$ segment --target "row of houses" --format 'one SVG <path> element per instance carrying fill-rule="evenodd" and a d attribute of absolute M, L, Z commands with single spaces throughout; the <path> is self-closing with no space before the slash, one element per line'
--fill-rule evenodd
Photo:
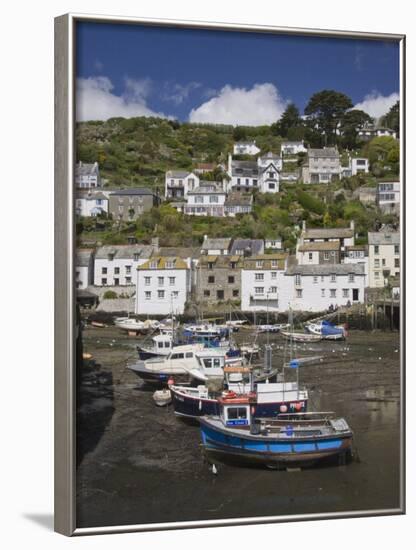
<path fill-rule="evenodd" d="M 88 250 L 80 250 L 77 257 L 76 278 L 78 288 L 95 287 L 129 287 L 135 294 L 136 314 L 165 315 L 172 311 L 178 314 L 183 313 L 187 302 L 204 307 L 226 302 L 238 304 L 243 311 L 287 311 L 290 307 L 295 310 L 321 311 L 332 307 L 364 302 L 365 288 L 384 287 L 391 278 L 399 279 L 400 274 L 400 244 L 399 233 L 386 229 L 377 233 L 369 233 L 368 245 L 355 245 L 354 224 L 347 228 L 315 229 L 303 226 L 299 237 L 295 255 L 290 255 L 281 249 L 281 241 L 277 238 L 266 241 L 259 239 L 205 238 L 200 248 L 173 248 L 159 247 L 157 238 L 149 245 L 102 246 L 95 252 Z"/>
<path fill-rule="evenodd" d="M 110 214 L 114 220 L 127 221 L 135 220 L 151 208 L 159 205 L 161 201 L 159 196 L 154 192 L 147 188 L 140 187 L 140 188 L 112 189 L 103 188 L 98 190 L 92 189 L 78 190 L 75 199 L 75 209 L 76 215 L 81 216 L 93 217 L 105 214 Z"/>

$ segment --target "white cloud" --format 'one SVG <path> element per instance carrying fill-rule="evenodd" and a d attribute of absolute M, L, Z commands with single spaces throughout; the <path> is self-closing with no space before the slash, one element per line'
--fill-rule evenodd
<path fill-rule="evenodd" d="M 374 91 L 364 97 L 363 101 L 355 105 L 354 109 L 362 110 L 369 114 L 372 117 L 377 119 L 386 114 L 389 110 L 399 99 L 399 93 L 393 93 L 388 96 L 382 96 L 378 91 Z"/>
<path fill-rule="evenodd" d="M 123 117 L 150 116 L 167 117 L 162 113 L 157 113 L 151 110 L 147 105 L 147 100 L 151 87 L 151 82 L 147 79 L 137 80 L 129 78 L 125 79 L 125 88 L 123 94 L 119 96 L 113 93 L 114 86 L 109 78 L 104 76 L 97 77 L 81 78 L 77 79 L 77 93 L 76 97 L 77 105 L 77 120 L 81 121 L 92 120 L 106 120 L 113 117 Z"/>
<path fill-rule="evenodd" d="M 171 101 L 176 105 L 180 105 L 183 101 L 187 99 L 192 92 L 200 87 L 201 87 L 201 83 L 193 81 L 183 85 L 178 83 L 166 82 L 164 86 L 165 91 L 162 95 L 162 99 L 166 101 Z"/>
<path fill-rule="evenodd" d="M 270 83 L 265 83 L 261 84 L 255 84 L 251 89 L 239 88 L 234 88 L 229 85 L 224 86 L 216 96 L 191 111 L 189 117 L 190 122 L 211 123 L 219 123 L 237 125 L 256 125 L 269 124 L 279 119 L 286 107 L 287 103 L 280 95 L 276 87 Z"/>

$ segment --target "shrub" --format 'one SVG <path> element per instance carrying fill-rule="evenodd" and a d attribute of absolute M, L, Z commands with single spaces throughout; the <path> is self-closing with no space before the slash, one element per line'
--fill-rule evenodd
<path fill-rule="evenodd" d="M 106 290 L 103 296 L 104 299 L 117 299 L 118 297 L 117 293 L 116 292 L 111 290 Z"/>

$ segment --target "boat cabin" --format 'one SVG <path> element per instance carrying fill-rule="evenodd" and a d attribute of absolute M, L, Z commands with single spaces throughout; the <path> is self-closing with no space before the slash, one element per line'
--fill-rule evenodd
<path fill-rule="evenodd" d="M 153 351 L 160 354 L 167 354 L 170 349 L 171 351 L 172 347 L 172 333 L 169 334 L 161 334 L 157 335 L 152 338 L 153 346 Z"/>
<path fill-rule="evenodd" d="M 232 404 L 227 404 L 225 399 L 220 399 L 221 409 L 220 416 L 222 423 L 226 426 L 250 426 L 250 408 L 249 399 L 246 397 L 242 397 L 237 399 L 233 399 Z"/>
<path fill-rule="evenodd" d="M 201 369 L 206 376 L 215 376 L 224 377 L 225 354 L 218 351 L 205 350 L 197 353 L 198 361 Z"/>

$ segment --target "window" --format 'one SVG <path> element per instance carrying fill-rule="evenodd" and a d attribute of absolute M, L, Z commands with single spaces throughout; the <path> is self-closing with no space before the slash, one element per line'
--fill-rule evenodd
<path fill-rule="evenodd" d="M 256 262 L 256 268 L 262 268 L 263 266 L 263 261 L 259 260 L 257 261 Z"/>
<path fill-rule="evenodd" d="M 321 275 L 321 282 L 324 282 L 324 277 L 325 276 Z"/>
<path fill-rule="evenodd" d="M 209 202 L 212 203 L 218 203 L 219 201 L 218 196 L 214 195 L 211 195 L 209 199 Z"/>
<path fill-rule="evenodd" d="M 260 294 L 264 294 L 264 287 L 255 287 L 255 294 L 260 295 Z"/>
<path fill-rule="evenodd" d="M 394 245 L 394 254 L 397 255 L 399 254 L 399 245 Z"/>
<path fill-rule="evenodd" d="M 107 268 L 105 267 L 103 267 L 101 271 L 102 274 L 107 274 Z"/>
<path fill-rule="evenodd" d="M 298 273 L 296 276 L 295 274 L 295 284 L 296 286 L 300 286 L 301 284 L 301 277 Z"/>
<path fill-rule="evenodd" d="M 164 299 L 165 295 L 165 291 L 163 290 L 158 290 L 158 298 L 160 299 Z"/>
<path fill-rule="evenodd" d="M 239 291 L 238 289 L 234 289 L 232 292 L 233 297 L 238 297 L 239 295 Z"/>
<path fill-rule="evenodd" d="M 237 184 L 240 185 L 241 181 L 241 179 L 239 178 L 237 178 Z"/>
<path fill-rule="evenodd" d="M 214 266 L 213 262 L 208 262 L 208 269 L 213 269 Z"/>
<path fill-rule="evenodd" d="M 193 357 L 193 353 L 191 352 L 186 352 L 185 355 L 186 358 L 191 358 Z"/>
<path fill-rule="evenodd" d="M 379 268 L 380 266 L 380 261 L 379 259 L 375 259 L 374 262 L 374 266 L 375 268 Z"/>
<path fill-rule="evenodd" d="M 126 277 L 126 284 L 131 284 L 132 281 L 131 277 Z"/>
<path fill-rule="evenodd" d="M 171 260 L 167 260 L 166 263 L 166 268 L 169 269 L 173 269 L 174 267 L 175 261 Z"/>
<path fill-rule="evenodd" d="M 314 276 L 313 279 L 313 283 L 318 283 L 318 276 Z"/>
<path fill-rule="evenodd" d="M 119 267 L 115 267 L 114 269 L 114 273 L 116 274 L 120 274 L 120 269 Z"/>
<path fill-rule="evenodd" d="M 233 284 L 235 283 L 235 277 L 233 276 L 228 276 L 228 283 Z"/>
<path fill-rule="evenodd" d="M 325 251 L 327 252 L 324 252 L 324 260 L 328 260 L 329 258 L 329 252 Z"/>
<path fill-rule="evenodd" d="M 257 179 L 253 179 L 253 186 L 255 186 L 255 188 L 258 184 L 258 180 Z"/>
<path fill-rule="evenodd" d="M 101 284 L 104 286 L 107 285 L 107 278 L 102 278 L 101 280 Z"/>
<path fill-rule="evenodd" d="M 269 290 L 270 293 L 272 294 L 276 294 L 277 292 L 277 287 L 275 286 L 271 286 Z"/>
<path fill-rule="evenodd" d="M 311 252 L 310 251 L 308 255 L 309 261 L 312 261 L 313 257 L 313 253 Z"/>
<path fill-rule="evenodd" d="M 386 266 L 386 261 L 383 257 L 382 261 L 382 265 L 383 267 Z"/>
<path fill-rule="evenodd" d="M 217 299 L 219 300 L 223 300 L 224 298 L 224 290 L 217 290 Z"/>
<path fill-rule="evenodd" d="M 379 247 L 380 246 L 376 245 L 374 247 L 374 254 L 379 254 Z"/>
<path fill-rule="evenodd" d="M 344 289 L 342 290 L 343 296 L 343 298 L 348 298 L 349 296 L 349 289 Z"/>
<path fill-rule="evenodd" d="M 271 279 L 277 279 L 277 272 L 273 271 L 271 273 Z"/>
<path fill-rule="evenodd" d="M 354 283 L 355 279 L 354 273 L 353 275 L 352 273 L 348 275 L 348 282 L 350 283 Z"/>
<path fill-rule="evenodd" d="M 375 279 L 379 279 L 380 277 L 380 273 L 379 271 L 375 271 L 374 274 Z"/>
<path fill-rule="evenodd" d="M 195 196 L 195 203 L 203 203 L 204 201 L 204 200 L 203 196 Z"/>
<path fill-rule="evenodd" d="M 246 186 L 249 186 L 249 180 L 247 177 L 245 181 Z"/>
<path fill-rule="evenodd" d="M 262 273 L 255 273 L 255 280 L 264 280 L 264 274 Z"/>
<path fill-rule="evenodd" d="M 268 186 L 269 189 L 275 189 L 276 185 L 275 187 L 275 183 L 271 183 L 271 181 Z"/>
<path fill-rule="evenodd" d="M 172 298 L 175 300 L 176 299 L 178 299 L 179 295 L 179 291 L 174 291 L 170 294 L 172 294 Z"/>
<path fill-rule="evenodd" d="M 236 269 L 237 265 L 237 262 L 232 262 L 230 263 L 231 269 Z"/>
<path fill-rule="evenodd" d="M 150 268 L 152 269 L 156 269 L 157 267 L 157 261 L 151 261 L 150 264 Z"/>
<path fill-rule="evenodd" d="M 271 267 L 273 268 L 277 268 L 278 266 L 278 261 L 276 260 L 271 260 Z"/>
<path fill-rule="evenodd" d="M 114 285 L 117 286 L 119 285 L 119 278 L 114 278 Z"/>
<path fill-rule="evenodd" d="M 330 296 L 331 298 L 335 298 L 336 296 L 336 289 L 330 289 Z"/>
<path fill-rule="evenodd" d="M 140 254 L 138 253 L 134 253 L 133 258 L 133 259 L 136 263 L 139 259 Z"/>
<path fill-rule="evenodd" d="M 395 258 L 394 261 L 394 266 L 395 268 L 399 268 L 400 266 L 400 260 L 399 258 Z"/>
<path fill-rule="evenodd" d="M 296 297 L 298 298 L 302 298 L 302 296 L 303 290 L 301 289 L 296 289 Z"/>
<path fill-rule="evenodd" d="M 274 179 L 275 177 L 275 176 L 274 172 L 270 172 L 269 171 L 268 176 L 270 179 Z"/>
<path fill-rule="evenodd" d="M 336 274 L 331 274 L 331 276 L 330 281 L 332 282 L 336 282 Z"/>
<path fill-rule="evenodd" d="M 144 276 L 145 285 L 148 286 L 149 286 L 151 282 L 151 278 L 150 276 L 146 276 L 145 278 Z"/>
<path fill-rule="evenodd" d="M 173 359 L 183 359 L 184 357 L 184 353 L 172 353 L 170 358 Z"/>
<path fill-rule="evenodd" d="M 169 277 L 169 284 L 170 286 L 174 286 L 175 285 L 175 281 L 176 277 Z"/>
<path fill-rule="evenodd" d="M 325 289 L 321 289 L 321 297 L 325 297 Z"/>
<path fill-rule="evenodd" d="M 227 419 L 230 420 L 240 420 L 247 419 L 247 408 L 243 407 L 229 407 L 227 410 Z"/>
<path fill-rule="evenodd" d="M 213 284 L 211 283 L 215 283 L 215 276 L 209 276 L 208 279 L 208 283 Z"/>
<path fill-rule="evenodd" d="M 129 274 L 131 273 L 131 266 L 126 266 L 125 269 L 126 269 L 126 273 Z"/>
<path fill-rule="evenodd" d="M 164 277 L 160 277 L 159 275 L 158 280 L 158 284 L 159 286 L 163 286 L 164 284 Z"/>
<path fill-rule="evenodd" d="M 210 290 L 204 290 L 204 297 L 209 297 L 210 295 Z"/>

